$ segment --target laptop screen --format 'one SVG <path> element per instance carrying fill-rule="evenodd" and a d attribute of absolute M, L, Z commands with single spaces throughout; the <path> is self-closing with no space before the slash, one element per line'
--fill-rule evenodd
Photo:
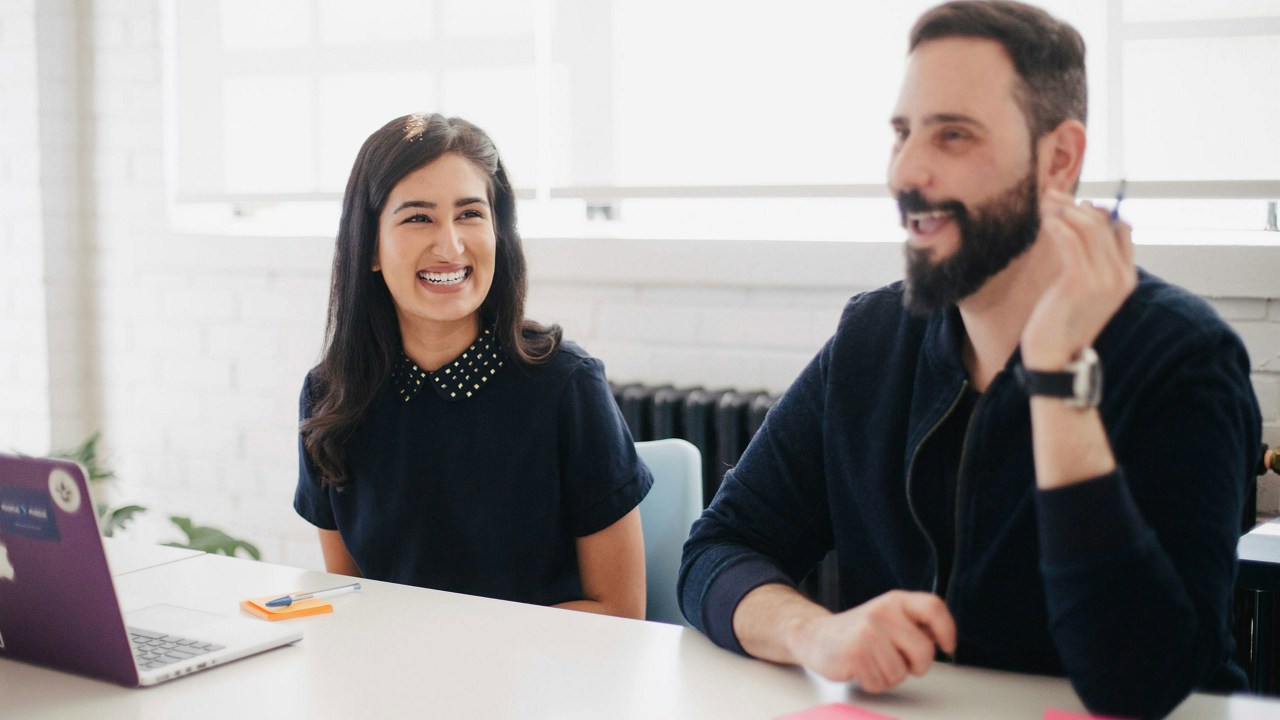
<path fill-rule="evenodd" d="M 84 474 L 78 465 L 66 461 L 0 454 L 0 656 L 32 662 L 135 686 L 138 678 Z"/>

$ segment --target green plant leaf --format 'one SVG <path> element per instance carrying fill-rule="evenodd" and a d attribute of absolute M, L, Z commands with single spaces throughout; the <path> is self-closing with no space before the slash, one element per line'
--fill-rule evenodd
<path fill-rule="evenodd" d="M 96 431 L 79 445 L 72 448 L 52 451 L 49 457 L 72 460 L 83 466 L 86 470 L 89 482 L 94 483 L 115 480 L 115 474 L 99 455 L 99 443 L 101 439 L 101 431 Z"/>
<path fill-rule="evenodd" d="M 231 536 L 216 528 L 195 525 L 189 518 L 178 516 L 171 516 L 169 520 L 187 536 L 187 543 L 166 543 L 166 545 L 194 549 L 212 553 L 219 553 L 229 556 L 236 556 L 238 551 L 242 549 L 254 560 L 261 560 L 260 551 L 251 543 Z"/>
<path fill-rule="evenodd" d="M 93 486 L 116 479 L 116 475 L 100 455 L 99 444 L 101 440 L 101 431 L 96 431 L 81 443 L 74 447 L 51 451 L 48 456 L 73 461 L 84 467 L 91 486 L 91 493 L 95 494 Z M 102 534 L 107 537 L 112 537 L 115 531 L 123 529 L 131 522 L 136 514 L 147 511 L 145 507 L 137 505 L 128 505 L 113 509 L 107 502 L 95 501 L 94 506 Z"/>
<path fill-rule="evenodd" d="M 102 534 L 107 537 L 112 537 L 115 531 L 123 529 L 133 520 L 135 515 L 147 511 L 145 507 L 137 505 L 128 505 L 111 510 L 106 508 L 109 512 L 100 513 L 102 519 L 101 526 Z"/>
<path fill-rule="evenodd" d="M 233 537 L 216 528 L 195 525 L 188 517 L 171 516 L 169 520 L 186 535 L 186 543 L 165 543 L 169 545 L 234 556 L 241 551 L 254 560 L 261 560 L 260 549 L 247 541 Z M 100 455 L 101 431 L 96 431 L 77 447 L 51 452 L 50 457 L 72 460 L 83 466 L 92 485 L 113 480 L 117 477 Z M 102 534 L 109 537 L 116 531 L 124 528 L 134 520 L 134 516 L 147 510 L 143 505 L 128 505 L 113 509 L 107 502 L 94 502 Z"/>

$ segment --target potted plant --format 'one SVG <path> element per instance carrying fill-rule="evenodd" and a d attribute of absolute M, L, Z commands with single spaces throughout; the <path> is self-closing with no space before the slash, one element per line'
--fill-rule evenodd
<path fill-rule="evenodd" d="M 235 556 L 241 551 L 254 560 L 261 559 L 260 551 L 256 546 L 245 540 L 231 536 L 219 529 L 195 524 L 190 518 L 181 516 L 170 516 L 169 520 L 186 538 L 185 542 L 170 542 L 165 545 L 194 549 L 206 552 Z M 96 489 L 115 479 L 116 475 L 106 464 L 99 451 L 101 432 L 95 432 L 75 448 L 53 452 L 50 456 L 74 461 L 84 467 L 92 489 Z M 112 507 L 106 502 L 95 499 L 95 508 L 102 534 L 108 537 L 130 524 L 138 514 L 146 512 L 146 507 L 135 504 Z"/>

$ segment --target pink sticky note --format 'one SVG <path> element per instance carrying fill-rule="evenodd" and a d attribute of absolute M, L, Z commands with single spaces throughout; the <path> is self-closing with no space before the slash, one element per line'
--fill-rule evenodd
<path fill-rule="evenodd" d="M 1122 719 L 1070 712 L 1056 709 L 1046 709 L 1043 720 L 1122 720 Z"/>
<path fill-rule="evenodd" d="M 882 715 L 842 703 L 830 703 L 780 717 L 776 720 L 896 720 L 890 717 Z"/>

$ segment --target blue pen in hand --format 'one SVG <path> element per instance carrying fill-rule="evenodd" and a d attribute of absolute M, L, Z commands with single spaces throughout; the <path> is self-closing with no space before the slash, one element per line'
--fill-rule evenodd
<path fill-rule="evenodd" d="M 1113 225 L 1120 220 L 1119 211 L 1122 199 L 1123 200 L 1126 187 L 1126 180 L 1121 179 L 1117 193 L 1115 203 L 1110 214 L 1110 220 Z"/>
<path fill-rule="evenodd" d="M 266 602 L 265 607 L 289 607 L 295 602 L 311 599 L 316 599 L 353 591 L 358 591 L 362 586 L 357 582 L 347 585 L 309 592 L 283 596 Z"/>

